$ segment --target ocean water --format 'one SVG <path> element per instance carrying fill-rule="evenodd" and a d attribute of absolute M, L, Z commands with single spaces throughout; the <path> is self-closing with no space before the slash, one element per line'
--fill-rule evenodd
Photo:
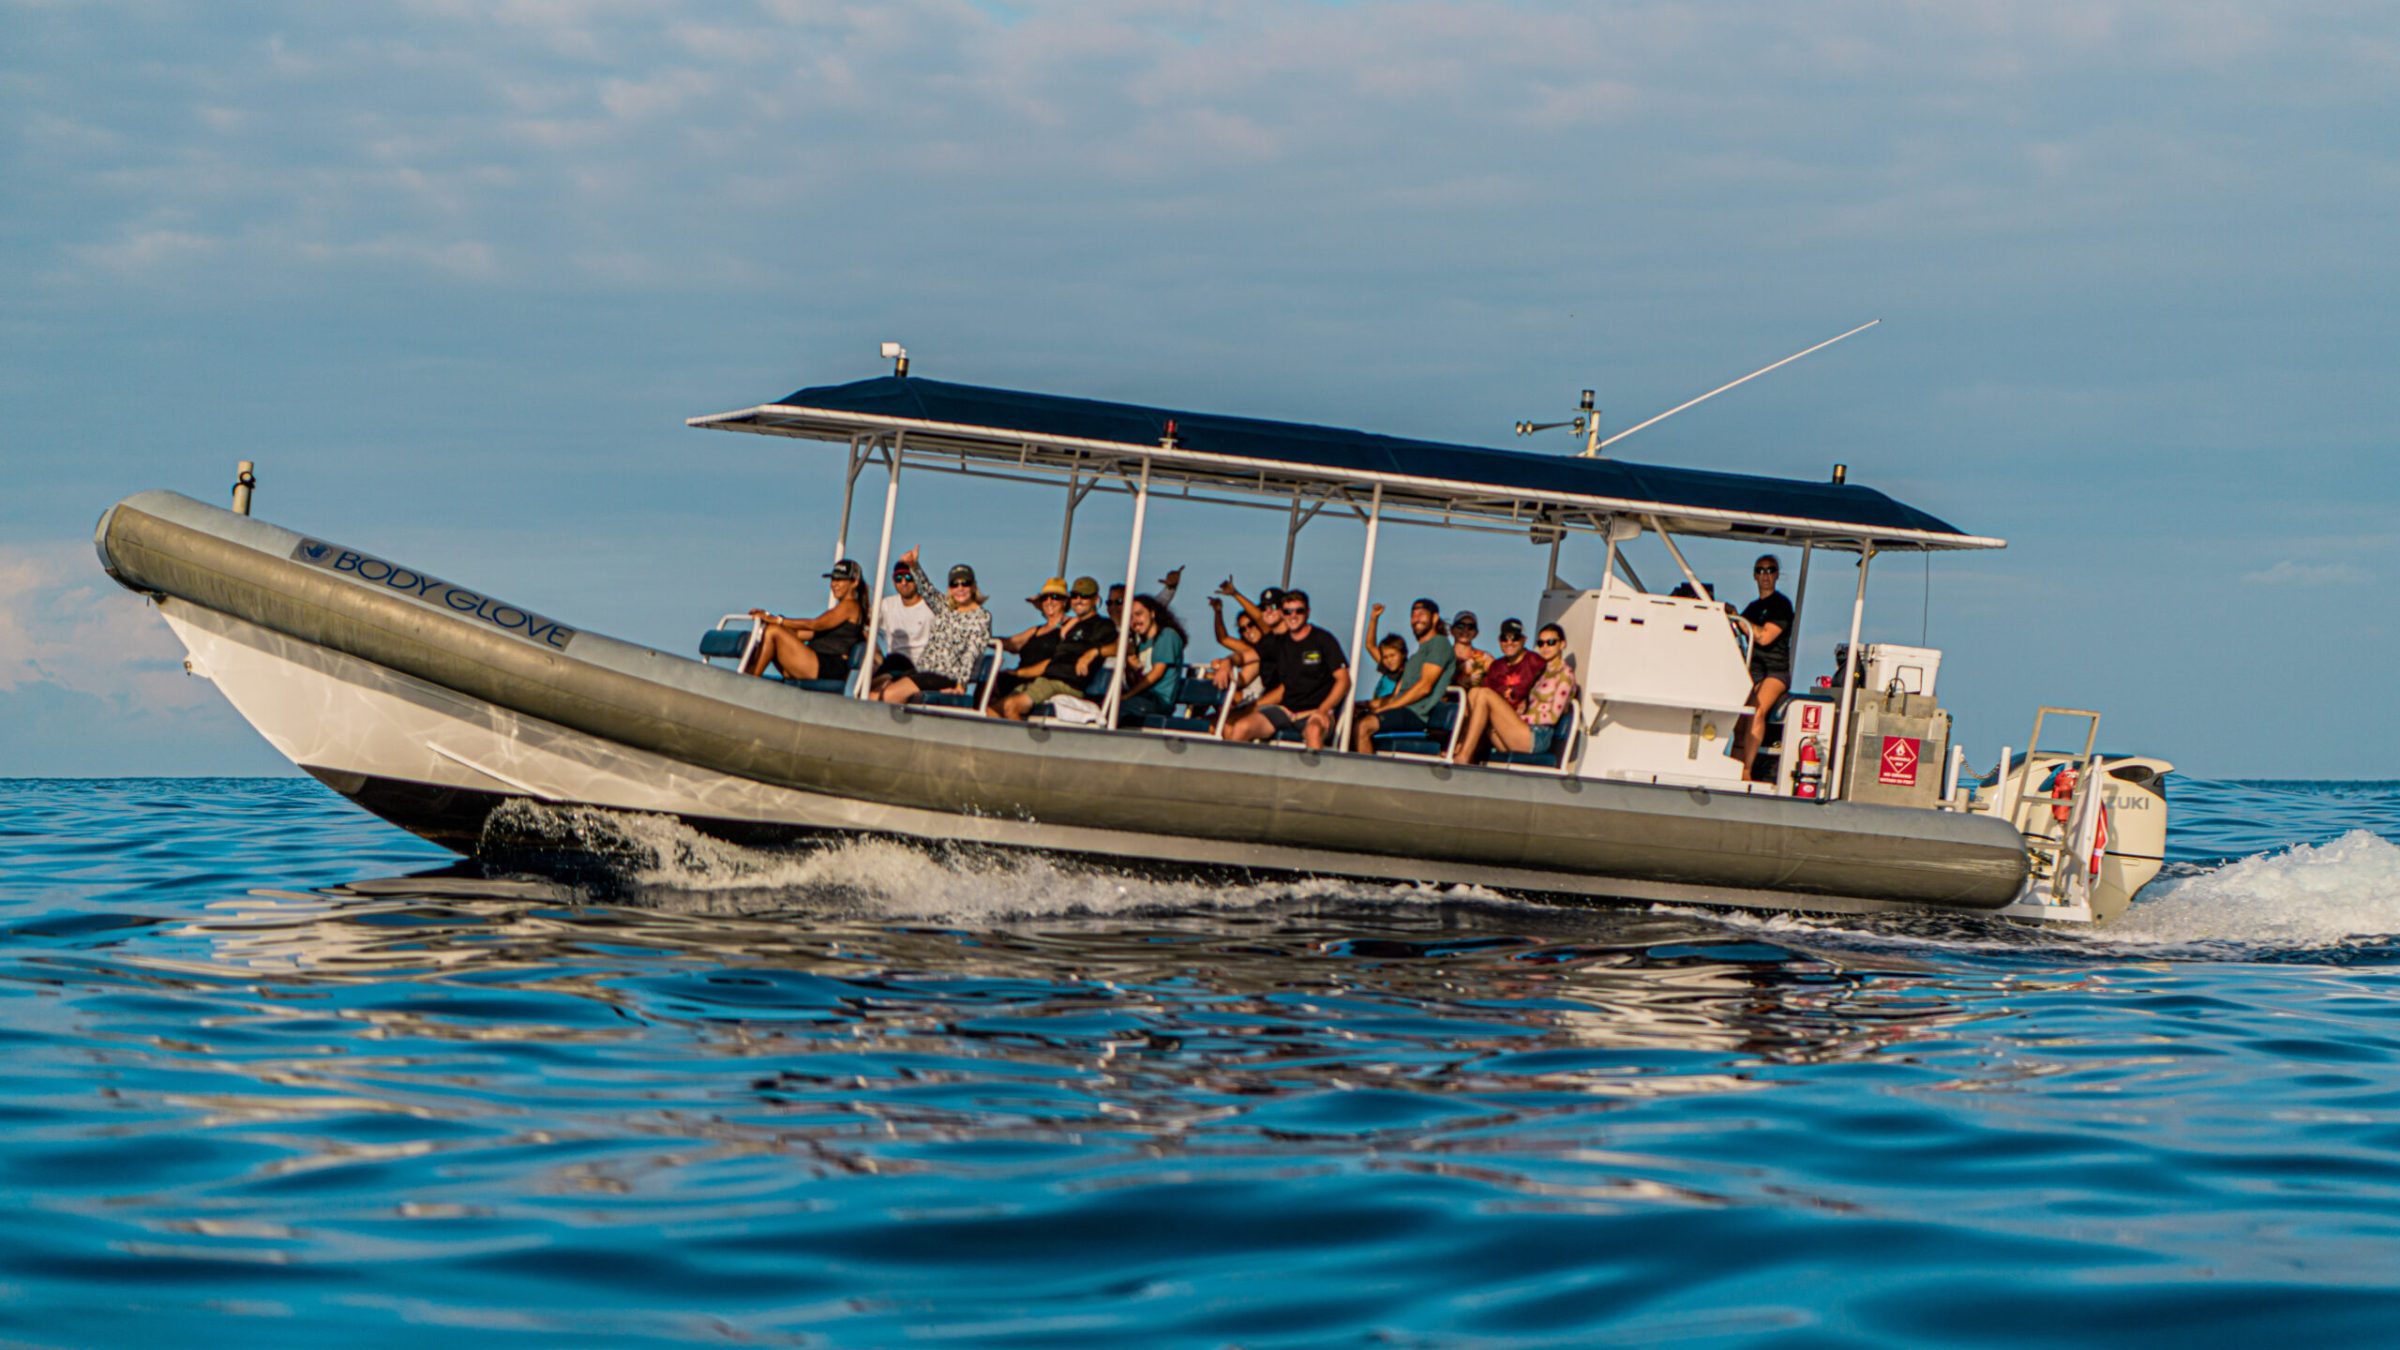
<path fill-rule="evenodd" d="M 2046 1335 L 2119 1345 L 2400 1342 L 2400 783 L 2173 783 L 2172 871 L 2112 930 L 2056 933 L 1974 920 L 1832 920 L 1538 907 L 1478 893 L 1332 884 L 1230 888 L 871 843 L 794 856 L 723 847 L 662 820 L 529 810 L 502 828 L 587 841 L 611 866 L 580 881 L 485 875 L 354 810 L 309 780 L 0 781 L 0 1345 L 1012 1345 L 1016 1346 L 2015 1345 Z"/>

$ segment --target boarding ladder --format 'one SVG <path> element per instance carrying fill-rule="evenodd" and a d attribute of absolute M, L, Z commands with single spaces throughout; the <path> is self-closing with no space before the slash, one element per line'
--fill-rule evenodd
<path fill-rule="evenodd" d="M 2093 921 L 2092 892 L 2097 885 L 2105 825 L 2103 780 L 2106 764 L 2095 752 L 2100 714 L 2092 710 L 2046 706 L 2039 707 L 2023 756 L 2012 766 L 2004 749 L 1991 809 L 2019 829 L 2030 855 L 2029 875 L 2019 898 L 1999 912 L 2007 916 L 2053 921 Z M 2078 774 L 2072 797 L 2063 800 L 2037 791 L 2036 763 L 2046 719 L 2051 716 L 2084 719 L 2087 730 L 2080 754 L 2052 761 L 2053 770 L 2073 769 Z M 2061 805 L 2067 809 L 2063 823 L 2056 812 Z"/>

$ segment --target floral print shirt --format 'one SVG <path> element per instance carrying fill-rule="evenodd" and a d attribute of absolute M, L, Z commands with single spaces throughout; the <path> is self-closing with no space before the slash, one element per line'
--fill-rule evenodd
<path fill-rule="evenodd" d="M 1550 665 L 1534 686 L 1523 715 L 1529 727 L 1555 726 L 1573 703 L 1577 690 L 1577 679 L 1562 661 Z"/>

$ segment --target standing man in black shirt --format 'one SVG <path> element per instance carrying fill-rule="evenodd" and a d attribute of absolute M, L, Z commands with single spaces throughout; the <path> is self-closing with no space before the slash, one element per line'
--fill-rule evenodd
<path fill-rule="evenodd" d="M 1769 714 L 1790 687 L 1792 641 L 1790 636 L 1796 613 L 1790 600 L 1778 590 L 1779 560 L 1767 553 L 1755 560 L 1753 573 L 1760 596 L 1744 608 L 1735 624 L 1748 634 L 1751 642 L 1749 670 L 1754 682 L 1750 697 L 1751 714 L 1745 719 L 1737 750 L 1746 778 L 1754 776 L 1754 762 L 1763 743 Z"/>
<path fill-rule="evenodd" d="M 1300 590 L 1284 590 L 1278 600 L 1285 630 L 1267 634 L 1258 645 L 1264 690 L 1254 710 L 1227 725 L 1225 738 L 1237 742 L 1269 740 L 1297 726 L 1308 749 L 1322 749 L 1332 734 L 1353 683 L 1341 647 L 1331 634 L 1310 624 L 1308 595 Z"/>

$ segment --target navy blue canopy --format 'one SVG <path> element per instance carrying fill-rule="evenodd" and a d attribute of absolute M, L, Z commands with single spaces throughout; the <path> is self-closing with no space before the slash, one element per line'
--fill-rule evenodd
<path fill-rule="evenodd" d="M 1767 540 L 1873 540 L 1878 547 L 1963 548 L 2000 546 L 1866 487 L 1423 441 L 1353 430 L 982 387 L 916 377 L 891 376 L 798 390 L 774 404 L 692 420 L 691 425 L 837 439 L 879 431 L 907 432 L 908 443 L 1027 464 L 1028 443 L 1069 450 L 1135 452 L 1160 464 L 1214 469 L 1220 481 L 1257 480 L 1263 490 L 1299 482 L 1386 485 L 1387 503 L 1396 495 L 1439 506 L 1443 515 L 1492 515 L 1495 502 L 1530 504 L 1539 510 L 1665 516 L 1672 526 Z"/>

